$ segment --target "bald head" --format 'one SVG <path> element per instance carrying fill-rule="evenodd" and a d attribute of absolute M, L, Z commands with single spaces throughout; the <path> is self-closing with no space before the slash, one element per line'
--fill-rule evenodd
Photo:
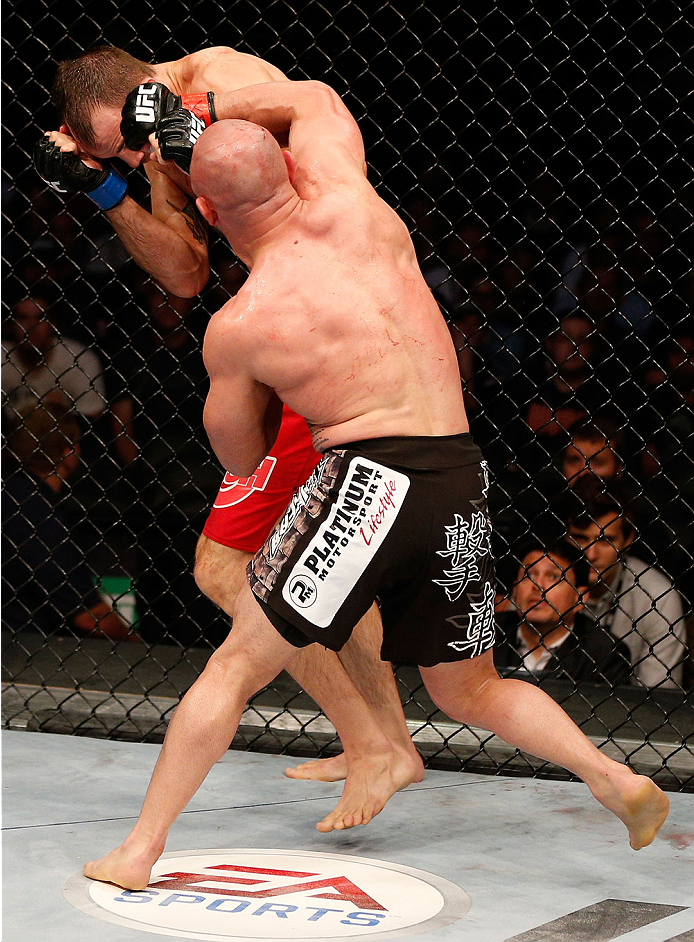
<path fill-rule="evenodd" d="M 191 182 L 195 194 L 211 202 L 222 219 L 228 214 L 245 207 L 251 209 L 268 201 L 290 184 L 287 168 L 279 144 L 267 130 L 250 122 L 238 120 L 224 120 L 215 123 L 205 130 L 194 147 L 190 170 Z"/>

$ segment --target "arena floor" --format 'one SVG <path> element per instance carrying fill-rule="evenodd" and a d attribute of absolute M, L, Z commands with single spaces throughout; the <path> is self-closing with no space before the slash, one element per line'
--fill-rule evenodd
<path fill-rule="evenodd" d="M 276 849 L 304 855 L 338 855 L 340 861 L 380 862 L 398 872 L 411 868 L 462 888 L 451 917 L 408 926 L 368 929 L 363 912 L 355 929 L 328 930 L 333 908 L 320 912 L 322 931 L 314 914 L 309 935 L 270 903 L 260 907 L 268 918 L 257 920 L 252 936 L 234 925 L 220 932 L 222 906 L 247 907 L 228 897 L 198 896 L 194 885 L 181 894 L 131 900 L 124 908 L 130 918 L 95 916 L 98 907 L 87 899 L 88 882 L 79 876 L 82 863 L 121 842 L 137 813 L 160 746 L 11 731 L 3 733 L 3 789 L 4 941 L 9 942 L 96 940 L 103 942 L 144 942 L 149 937 L 215 939 L 391 938 L 399 936 L 445 942 L 607 942 L 614 939 L 645 942 L 694 940 L 694 801 L 691 794 L 671 793 L 671 815 L 653 845 L 637 854 L 629 849 L 623 825 L 594 802 L 582 784 L 447 772 L 428 772 L 423 782 L 398 794 L 370 827 L 321 836 L 313 826 L 338 801 L 339 785 L 291 782 L 282 775 L 286 758 L 232 751 L 217 765 L 171 833 L 166 854 L 205 849 Z M 169 916 L 179 909 L 186 916 L 182 929 L 147 928 L 146 914 L 156 910 Z M 191 902 L 221 914 L 214 931 L 201 927 Z M 166 859 L 160 872 L 171 876 L 172 861 Z M 121 891 L 100 884 L 113 899 Z"/>

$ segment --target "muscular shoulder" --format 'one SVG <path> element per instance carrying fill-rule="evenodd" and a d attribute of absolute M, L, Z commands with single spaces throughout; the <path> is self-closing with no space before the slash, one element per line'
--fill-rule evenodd
<path fill-rule="evenodd" d="M 232 91 L 243 86 L 286 79 L 283 73 L 269 63 L 255 56 L 243 53 L 226 46 L 215 46 L 191 54 L 180 61 L 182 81 L 191 92 L 212 91 Z"/>
<path fill-rule="evenodd" d="M 243 316 L 243 309 L 236 296 L 231 299 L 211 317 L 206 330 L 203 347 L 203 356 L 206 367 L 210 373 L 216 372 L 223 368 L 224 360 L 230 361 L 245 356 L 245 343 L 247 332 Z"/>

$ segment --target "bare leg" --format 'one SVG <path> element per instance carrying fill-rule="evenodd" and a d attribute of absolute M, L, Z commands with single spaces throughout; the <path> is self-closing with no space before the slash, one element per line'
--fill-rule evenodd
<path fill-rule="evenodd" d="M 402 763 L 409 763 L 413 782 L 421 781 L 424 774 L 424 766 L 409 734 L 391 665 L 380 659 L 382 629 L 379 608 L 374 604 L 355 628 L 348 642 L 339 654 L 339 660 L 369 707 L 380 728 L 394 745 Z M 345 779 L 347 771 L 346 757 L 342 754 L 331 758 L 311 761 L 285 771 L 288 777 L 332 782 Z M 314 676 L 324 655 L 331 654 L 316 647 L 315 655 L 308 664 L 299 655 L 289 667 L 293 677 L 308 691 L 315 686 Z M 330 664 L 319 694 L 324 700 L 337 667 Z"/>
<path fill-rule="evenodd" d="M 144 888 L 149 881 L 152 867 L 163 851 L 170 827 L 203 782 L 213 764 L 225 754 L 236 731 L 247 699 L 261 687 L 272 680 L 292 657 L 296 649 L 282 638 L 263 616 L 254 602 L 258 618 L 246 604 L 246 618 L 236 626 L 224 643 L 210 658 L 204 671 L 182 700 L 171 721 L 135 827 L 123 844 L 103 858 L 89 863 L 83 868 L 86 876 L 135 890 Z"/>
<path fill-rule="evenodd" d="M 491 651 L 477 658 L 419 670 L 433 701 L 451 717 L 459 722 L 491 730 L 513 746 L 562 766 L 577 775 L 586 783 L 597 800 L 621 819 L 628 829 L 632 848 L 637 850 L 651 843 L 668 814 L 669 800 L 650 778 L 634 774 L 625 766 L 603 755 L 578 728 L 559 705 L 533 684 L 513 679 L 501 679 L 494 668 Z"/>
<path fill-rule="evenodd" d="M 223 645 L 211 656 L 204 671 L 183 699 L 172 719 L 136 825 L 123 844 L 101 859 L 89 863 L 84 867 L 85 876 L 131 889 L 142 889 L 149 881 L 152 867 L 163 851 L 168 833 L 175 820 L 203 782 L 213 764 L 224 755 L 237 729 L 246 702 L 256 691 L 276 677 L 296 653 L 296 649 L 282 638 L 266 618 L 247 585 L 242 588 L 237 601 L 235 625 Z M 349 758 L 349 772 L 342 797 L 336 810 L 317 826 L 322 832 L 366 823 L 381 810 L 394 792 L 409 783 L 398 777 L 392 745 L 379 729 L 362 698 L 353 686 L 344 688 L 344 697 L 337 700 L 332 720 L 338 728 L 347 717 L 344 745 Z"/>
<path fill-rule="evenodd" d="M 410 738 L 391 666 L 380 660 L 381 625 L 378 607 L 374 605 L 355 629 L 354 635 L 339 657 L 315 644 L 300 650 L 287 668 L 288 672 L 332 720 L 337 704 L 355 695 L 353 684 L 369 706 L 380 729 L 392 742 L 393 778 L 400 783 L 399 788 L 422 779 L 424 773 L 423 764 Z M 232 618 L 239 590 L 246 582 L 245 570 L 251 555 L 211 541 L 203 535 L 199 540 L 196 552 L 195 575 L 199 588 Z M 333 758 L 305 763 L 297 769 L 286 769 L 287 777 L 325 781 L 338 781 L 346 778 L 348 764 L 342 754 Z M 346 730 L 355 723 L 348 713 L 337 728 L 343 743 Z"/>

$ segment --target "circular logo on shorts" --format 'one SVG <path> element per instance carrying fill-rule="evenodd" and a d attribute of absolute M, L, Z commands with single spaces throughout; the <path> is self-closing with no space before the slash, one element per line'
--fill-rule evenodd
<path fill-rule="evenodd" d="M 303 573 L 302 574 L 293 576 L 289 583 L 289 594 L 295 607 L 304 609 L 310 607 L 315 601 L 317 594 L 317 588 L 315 583 L 311 577 Z"/>
<path fill-rule="evenodd" d="M 385 861 L 331 854 L 282 850 L 229 849 L 164 854 L 154 867 L 148 888 L 138 892 L 122 891 L 111 885 L 88 880 L 79 873 L 69 878 L 63 890 L 66 900 L 81 911 L 107 921 L 153 933 L 198 940 L 292 939 L 301 942 L 375 936 L 391 938 L 434 930 L 460 920 L 470 908 L 470 897 L 459 887 L 436 875 Z"/>

